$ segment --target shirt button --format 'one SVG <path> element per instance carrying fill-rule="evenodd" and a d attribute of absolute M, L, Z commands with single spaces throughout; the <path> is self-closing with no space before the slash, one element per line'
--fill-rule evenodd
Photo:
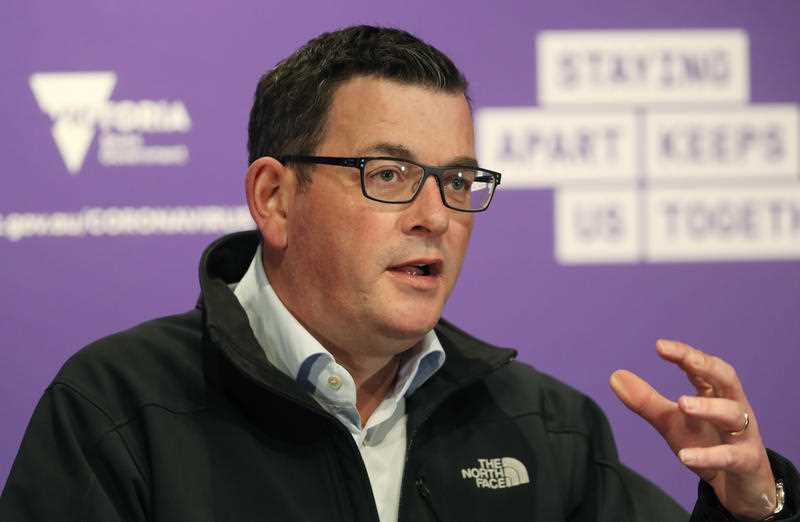
<path fill-rule="evenodd" d="M 328 378 L 327 382 L 330 388 L 334 390 L 338 390 L 342 387 L 342 382 L 340 378 L 336 375 L 332 375 Z"/>

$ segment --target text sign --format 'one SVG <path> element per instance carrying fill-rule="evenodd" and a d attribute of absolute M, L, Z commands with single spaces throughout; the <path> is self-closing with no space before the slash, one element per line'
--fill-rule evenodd
<path fill-rule="evenodd" d="M 546 31 L 539 34 L 536 41 L 538 94 L 539 104 L 589 103 L 638 104 L 679 102 L 695 103 L 712 102 L 729 102 L 744 103 L 749 100 L 749 50 L 747 33 L 740 30 L 634 30 L 609 31 Z"/>
<path fill-rule="evenodd" d="M 636 173 L 636 122 L 634 112 L 625 110 L 605 111 L 593 111 L 545 110 L 533 108 L 487 108 L 479 111 L 476 116 L 478 139 L 478 155 L 482 164 L 503 173 L 502 184 L 503 188 L 527 188 L 556 186 L 572 182 L 589 182 L 632 181 Z"/>
<path fill-rule="evenodd" d="M 646 193 L 648 213 L 648 232 L 647 259 L 654 261 L 678 261 L 772 259 L 797 259 L 800 255 L 800 187 L 788 186 L 783 188 L 774 187 L 766 188 L 751 187 L 733 188 L 659 190 L 652 189 Z"/>
<path fill-rule="evenodd" d="M 639 230 L 637 191 L 633 189 L 591 190 L 562 188 L 555 193 L 555 220 L 556 240 L 555 251 L 556 259 L 562 264 L 635 262 L 638 256 Z"/>
<path fill-rule="evenodd" d="M 646 114 L 646 138 L 647 176 L 658 179 L 673 179 L 682 178 L 695 179 L 748 178 L 752 179 L 775 178 L 799 179 L 798 164 L 798 108 L 792 104 L 760 104 L 748 106 L 701 109 L 679 109 L 649 110 Z"/>

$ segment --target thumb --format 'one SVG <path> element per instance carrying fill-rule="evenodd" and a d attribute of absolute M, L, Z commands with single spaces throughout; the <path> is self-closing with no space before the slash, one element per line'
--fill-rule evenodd
<path fill-rule="evenodd" d="M 669 415 L 676 407 L 675 403 L 665 398 L 648 383 L 637 375 L 627 370 L 622 369 L 612 373 L 609 382 L 612 389 L 622 402 L 631 410 L 643 418 L 657 430 L 663 434 L 665 430 Z"/>

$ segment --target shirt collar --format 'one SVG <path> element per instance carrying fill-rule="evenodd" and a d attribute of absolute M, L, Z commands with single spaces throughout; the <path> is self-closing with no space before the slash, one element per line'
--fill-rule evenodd
<path fill-rule="evenodd" d="M 260 244 L 247 271 L 234 289 L 234 293 L 244 309 L 254 334 L 270 363 L 309 391 L 326 389 L 320 380 L 324 372 L 310 370 L 335 361 L 333 357 L 299 322 L 283 304 L 269 283 L 261 259 Z M 435 333 L 432 329 L 423 338 L 421 342 L 404 354 L 404 360 L 399 368 L 395 387 L 392 395 L 399 397 L 410 395 L 444 365 L 445 353 Z"/>

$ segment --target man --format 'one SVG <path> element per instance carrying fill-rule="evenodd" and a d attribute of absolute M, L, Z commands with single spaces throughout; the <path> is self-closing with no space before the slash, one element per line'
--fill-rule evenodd
<path fill-rule="evenodd" d="M 146 323 L 85 348 L 66 364 L 37 408 L 0 503 L 0 520 L 381 520 L 537 520 L 548 521 L 685 520 L 686 514 L 659 490 L 618 462 L 607 421 L 593 402 L 568 387 L 513 360 L 514 351 L 487 346 L 439 317 L 457 278 L 476 212 L 487 208 L 500 176 L 477 167 L 466 81 L 447 57 L 404 31 L 356 26 L 316 38 L 264 76 L 257 89 L 249 127 L 250 166 L 245 181 L 248 204 L 259 232 L 234 234 L 212 244 L 201 259 L 201 299 L 195 311 Z M 798 475 L 790 463 L 764 449 L 755 416 L 730 366 L 681 343 L 660 341 L 658 354 L 681 367 L 696 385 L 700 396 L 670 403 L 632 373 L 621 371 L 612 376 L 612 386 L 624 402 L 656 426 L 684 462 L 704 478 L 694 520 L 766 519 L 774 514 L 796 521 Z"/>

